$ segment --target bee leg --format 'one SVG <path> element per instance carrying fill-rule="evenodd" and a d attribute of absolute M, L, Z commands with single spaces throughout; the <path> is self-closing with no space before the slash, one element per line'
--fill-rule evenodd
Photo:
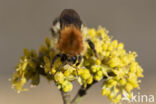
<path fill-rule="evenodd" d="M 58 58 L 62 56 L 61 54 L 56 54 L 58 55 L 54 56 L 53 60 L 52 58 L 51 69 L 52 69 L 54 64 L 57 59 Z"/>
<path fill-rule="evenodd" d="M 87 39 L 87 41 L 90 47 L 93 51 L 96 57 L 98 57 L 97 52 L 95 48 L 95 46 L 93 42 L 89 39 Z"/>
<path fill-rule="evenodd" d="M 79 57 L 78 55 L 78 63 L 75 65 L 77 66 L 81 63 L 82 59 L 82 58 L 81 54 Z"/>
<path fill-rule="evenodd" d="M 82 60 L 82 56 L 79 56 L 77 57 L 78 63 L 76 63 L 76 67 L 77 77 L 78 75 L 78 68 L 79 70 L 78 66 L 81 62 Z"/>
<path fill-rule="evenodd" d="M 77 60 L 77 56 L 73 56 L 71 59 L 71 61 L 74 65 L 75 64 Z"/>

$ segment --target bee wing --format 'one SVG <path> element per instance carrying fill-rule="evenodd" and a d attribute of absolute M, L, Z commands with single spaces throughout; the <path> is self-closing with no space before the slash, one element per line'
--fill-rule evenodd
<path fill-rule="evenodd" d="M 52 32 L 52 37 L 55 37 L 53 38 L 59 37 L 59 35 L 61 27 L 60 22 L 60 18 L 58 16 L 53 22 L 51 29 L 50 27 L 51 34 Z"/>

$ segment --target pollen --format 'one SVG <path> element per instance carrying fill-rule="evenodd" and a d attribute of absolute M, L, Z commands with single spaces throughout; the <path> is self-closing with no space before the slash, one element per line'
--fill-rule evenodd
<path fill-rule="evenodd" d="M 68 26 L 67 26 L 62 29 L 59 41 L 58 42 L 57 48 L 62 52 L 69 55 L 76 55 L 80 54 L 83 50 L 84 49 L 83 44 L 82 32 L 76 27 L 72 25 Z"/>

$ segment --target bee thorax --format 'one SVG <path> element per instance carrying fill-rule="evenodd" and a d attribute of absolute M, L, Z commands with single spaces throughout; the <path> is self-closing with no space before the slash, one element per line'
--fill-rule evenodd
<path fill-rule="evenodd" d="M 72 25 L 67 27 L 66 26 L 63 30 L 62 28 L 61 34 L 57 47 L 60 51 L 66 54 L 68 54 L 72 56 L 80 54 L 83 50 L 83 40 L 81 31 L 77 28 Z"/>

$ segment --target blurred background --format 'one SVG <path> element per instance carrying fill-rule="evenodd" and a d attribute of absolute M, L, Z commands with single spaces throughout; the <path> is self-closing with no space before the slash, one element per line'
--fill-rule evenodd
<path fill-rule="evenodd" d="M 19 63 L 19 58 L 23 53 L 23 48 L 35 49 L 37 50 L 39 48 L 40 44 L 44 42 L 45 37 L 50 36 L 50 32 L 49 29 L 55 17 L 57 17 L 63 9 L 68 8 L 72 8 L 76 10 L 80 15 L 83 21 L 88 27 L 92 27 L 96 28 L 101 25 L 110 31 L 110 35 L 113 35 L 114 39 L 116 39 L 124 43 L 127 50 L 136 51 L 139 56 L 137 59 L 144 70 L 144 78 L 142 79 L 141 90 L 137 91 L 142 95 L 156 95 L 156 82 L 155 84 L 156 76 L 156 71 L 155 67 L 156 57 L 156 47 L 155 49 L 156 41 L 156 0 L 0 0 L 0 104 L 62 104 L 62 100 L 59 92 L 56 87 L 53 83 L 48 83 L 43 77 L 39 86 L 30 90 L 30 91 L 18 94 L 13 90 L 11 88 L 11 84 L 8 80 L 12 75 L 15 71 L 15 67 L 18 61 Z M 101 82 L 97 83 L 99 84 L 93 86 L 88 92 L 88 93 L 82 100 L 79 104 L 110 104 L 109 100 L 105 96 L 101 96 Z M 72 97 L 80 85 L 76 84 L 75 89 L 72 93 Z"/>

